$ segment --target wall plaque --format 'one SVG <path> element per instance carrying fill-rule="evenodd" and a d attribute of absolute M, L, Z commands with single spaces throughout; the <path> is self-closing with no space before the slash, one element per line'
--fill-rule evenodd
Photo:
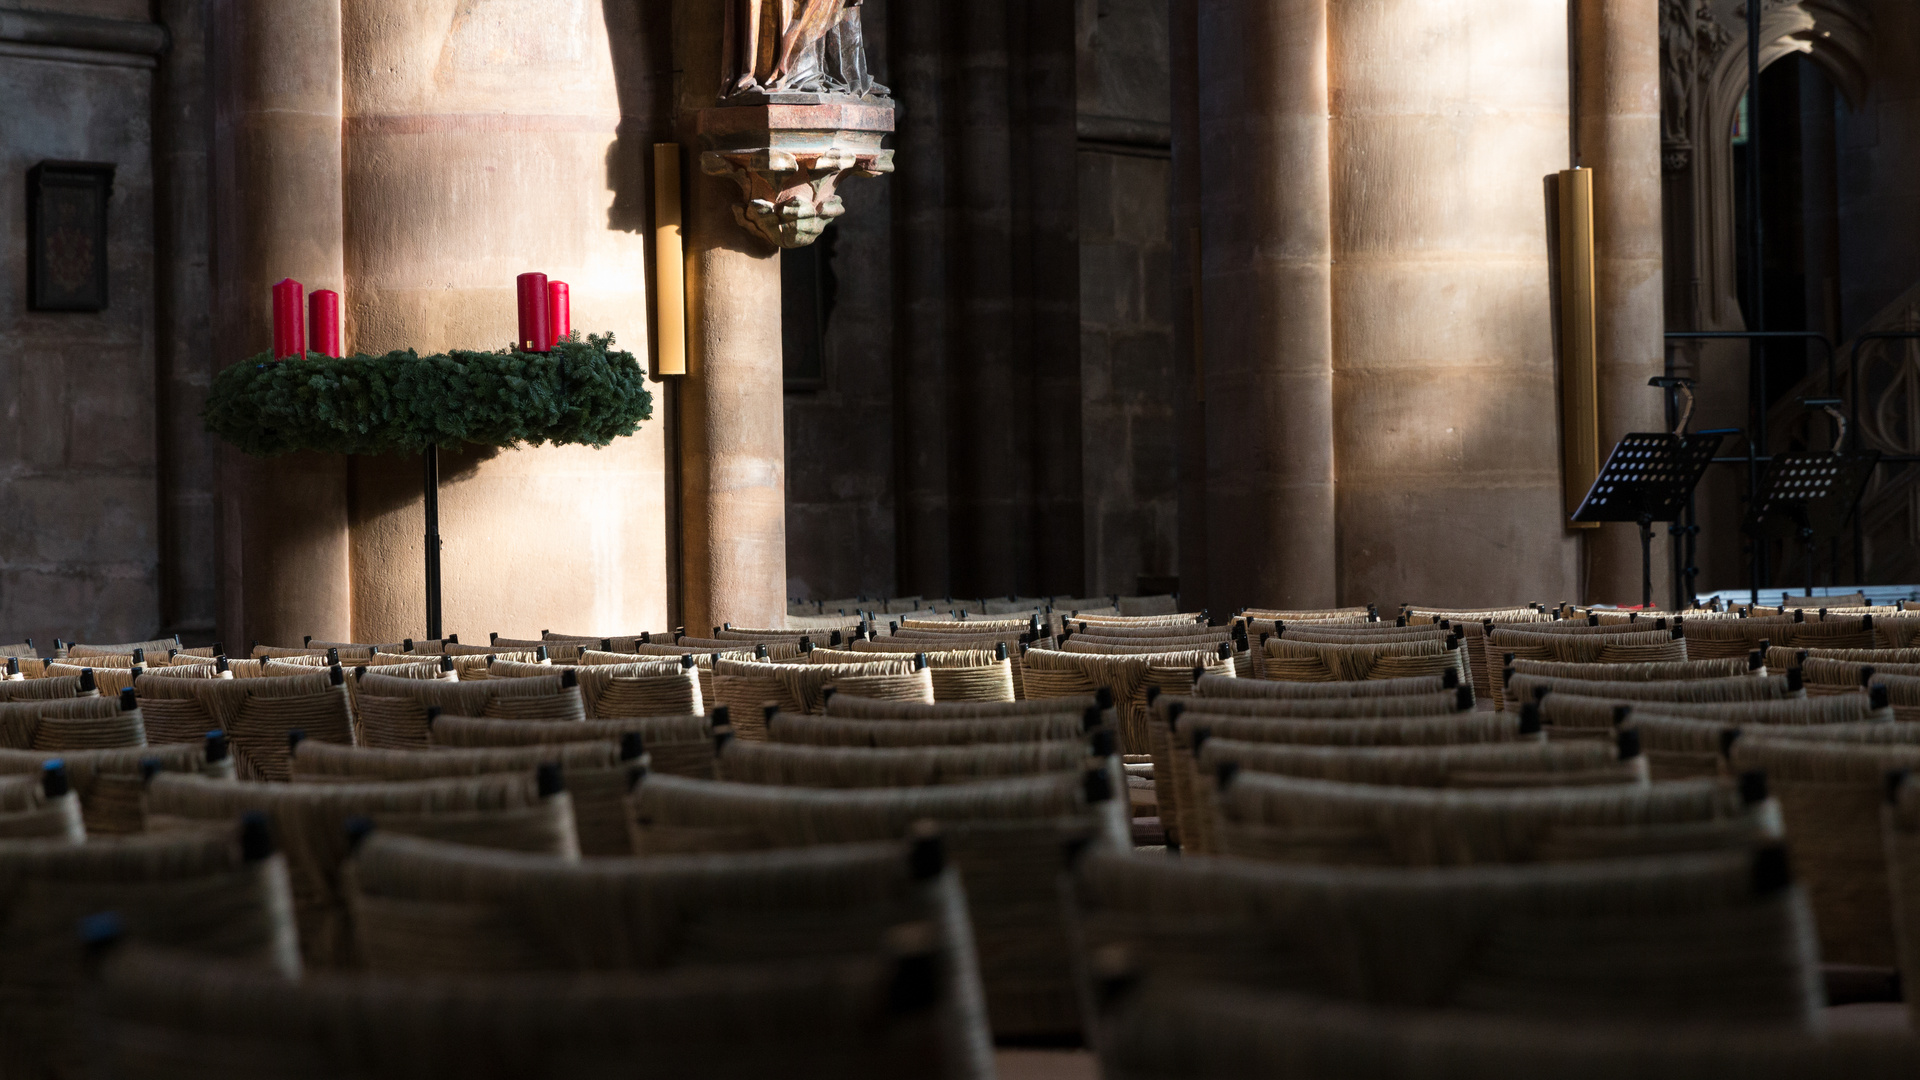
<path fill-rule="evenodd" d="M 42 311 L 98 312 L 108 307 L 108 272 L 107 259 L 108 203 L 113 188 L 114 164 L 44 161 L 29 170 L 27 187 L 29 252 L 28 257 L 29 308 Z"/>

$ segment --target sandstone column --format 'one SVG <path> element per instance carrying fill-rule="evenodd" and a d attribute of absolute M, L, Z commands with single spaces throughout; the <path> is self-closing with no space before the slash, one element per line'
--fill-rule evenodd
<path fill-rule="evenodd" d="M 1243 606 L 1319 607 L 1336 600 L 1336 549 L 1331 387 L 1333 363 L 1326 0 L 1207 0 L 1199 5 L 1198 42 L 1203 311 L 1201 329 L 1207 404 L 1208 587 L 1211 604 L 1227 611 Z"/>
<path fill-rule="evenodd" d="M 270 286 L 288 276 L 313 289 L 343 290 L 340 15 L 338 0 L 217 0 L 209 14 L 219 61 L 215 95 L 215 350 L 223 366 L 267 350 L 271 340 Z M 236 653 L 252 640 L 285 645 L 309 634 L 326 639 L 346 638 L 351 622 L 345 461 L 337 456 L 300 453 L 266 461 L 247 457 L 224 447 L 221 475 L 222 636 Z"/>
<path fill-rule="evenodd" d="M 1198 287 L 1198 262 L 1201 256 L 1201 200 L 1198 9 L 1201 0 L 1169 0 L 1172 161 L 1169 223 L 1171 244 L 1175 382 L 1180 399 L 1174 406 L 1178 435 L 1178 572 L 1182 610 L 1209 608 L 1207 562 L 1206 412 L 1199 372 L 1199 315 L 1204 303 L 1203 291 Z"/>
<path fill-rule="evenodd" d="M 732 181 L 700 172 L 696 114 L 716 105 L 720 87 L 721 6 L 717 3 L 682 3 L 677 6 L 682 142 L 688 153 L 686 237 L 689 319 L 689 367 L 680 393 L 683 573 L 681 588 L 684 617 L 690 632 L 703 633 L 723 622 L 769 627 L 785 625 L 785 479 L 780 268 L 777 250 L 741 228 L 732 215 L 741 193 Z"/>
<path fill-rule="evenodd" d="M 1628 431 L 1666 431 L 1663 391 L 1647 386 L 1648 379 L 1664 374 L 1660 102 L 1660 18 L 1657 0 L 1583 0 L 1579 4 L 1578 42 L 1577 133 L 1580 164 L 1594 169 L 1600 440 L 1603 455 Z M 1608 523 L 1588 536 L 1587 600 L 1638 605 L 1641 596 L 1642 564 L 1637 525 Z M 1656 524 L 1653 566 L 1656 604 L 1670 603 L 1667 527 Z"/>
<path fill-rule="evenodd" d="M 1568 162 L 1567 20 L 1564 6 L 1545 3 L 1492 5 L 1466 0 L 1330 0 L 1333 199 L 1335 394 L 1343 601 L 1456 605 L 1573 599 L 1579 547 L 1564 528 L 1543 180 Z"/>
<path fill-rule="evenodd" d="M 571 285 L 573 329 L 615 335 L 616 345 L 647 361 L 649 280 L 645 213 L 652 121 L 645 48 L 615 48 L 600 4 L 554 4 L 536 21 L 522 4 L 479 0 L 450 22 L 439 0 L 345 0 L 347 326 L 353 349 L 366 352 L 500 348 L 517 333 L 516 274 L 537 270 Z M 664 629 L 667 620 L 664 395 L 654 385 L 654 417 L 635 435 L 598 450 L 579 446 L 442 451 L 440 497 L 445 631 L 481 641 L 489 631 L 522 638 L 544 630 L 605 635 Z M 422 468 L 418 454 L 353 459 L 354 626 L 358 641 L 421 635 L 424 623 Z M 643 39 L 652 31 L 644 24 L 624 30 Z"/>

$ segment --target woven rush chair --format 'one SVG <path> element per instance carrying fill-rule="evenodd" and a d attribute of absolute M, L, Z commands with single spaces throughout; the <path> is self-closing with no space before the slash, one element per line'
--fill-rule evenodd
<path fill-rule="evenodd" d="M 548 746 L 576 742 L 608 742 L 625 748 L 633 735 L 638 737 L 650 771 L 711 780 L 714 774 L 712 726 L 725 718 L 718 711 L 712 716 L 678 716 L 590 720 L 574 723 L 463 717 L 442 715 L 434 718 L 429 726 L 435 749 Z"/>
<path fill-rule="evenodd" d="M 1028 698 L 1078 697 L 1101 690 L 1109 691 L 1116 706 L 1122 753 L 1130 755 L 1151 754 L 1151 733 L 1148 721 L 1147 695 L 1150 689 L 1186 692 L 1195 680 L 1194 669 L 1199 668 L 1206 677 L 1235 678 L 1231 656 L 1203 650 L 1120 656 L 1099 656 L 1034 649 L 1024 655 Z"/>
<path fill-rule="evenodd" d="M 181 644 L 177 636 L 167 638 L 115 644 L 95 644 L 67 643 L 63 655 L 70 658 L 87 658 L 130 655 L 137 651 L 152 653 L 164 657 L 169 649 L 179 649 Z"/>
<path fill-rule="evenodd" d="M 1493 693 L 1487 642 L 1487 636 L 1497 624 L 1512 627 L 1544 624 L 1548 620 L 1536 612 L 1529 612 L 1522 611 L 1499 611 L 1488 613 L 1427 613 L 1425 617 L 1447 621 L 1461 638 L 1462 647 L 1466 652 L 1475 693 L 1484 698 Z"/>
<path fill-rule="evenodd" d="M 119 703 L 107 698 L 49 702 L 38 711 L 38 717 L 28 749 L 48 751 L 80 751 L 143 747 L 147 743 L 143 718 L 130 689 L 122 692 Z M 102 701 L 116 705 L 116 711 L 108 715 L 92 707 Z"/>
<path fill-rule="evenodd" d="M 1517 674 L 1559 679 L 1608 682 L 1652 682 L 1691 681 L 1767 674 L 1768 670 L 1764 660 L 1756 664 L 1752 654 L 1746 659 L 1731 658 L 1649 663 L 1574 663 L 1516 658 L 1509 665 Z"/>
<path fill-rule="evenodd" d="M 237 772 L 242 779 L 287 780 L 289 735 L 298 730 L 310 739 L 345 744 L 354 743 L 353 709 L 343 670 L 338 667 L 294 677 L 241 680 L 205 680 L 170 678 L 163 675 L 142 675 L 135 688 L 151 743 L 199 742 L 211 730 L 224 730 L 231 744 Z"/>
<path fill-rule="evenodd" d="M 716 778 L 732 782 L 797 787 L 842 788 L 912 787 L 971 782 L 985 779 L 1083 771 L 1103 758 L 1111 758 L 1111 733 L 1104 736 L 1106 755 L 1086 743 L 1062 740 L 994 743 L 971 746 L 925 746 L 892 748 L 832 747 L 794 743 L 748 743 L 735 739 L 720 739 L 716 748 Z"/>
<path fill-rule="evenodd" d="M 1801 700 L 1805 697 L 1798 677 L 1792 674 L 1699 679 L 1644 681 L 1629 680 L 1609 681 L 1558 678 L 1546 675 L 1522 674 L 1517 671 L 1509 678 L 1500 679 L 1509 697 L 1502 703 L 1508 710 L 1523 702 L 1540 700 L 1543 694 L 1579 696 L 1623 701 L 1714 702 L 1747 702 Z"/>
<path fill-rule="evenodd" d="M 1004 718 L 1051 715 L 1061 713 L 1081 713 L 1091 706 L 1112 713 L 1113 698 L 1109 690 L 1089 690 L 1084 695 L 1012 702 L 951 702 L 923 704 L 867 699 L 840 692 L 827 699 L 824 708 L 824 715 L 851 719 L 932 720 Z"/>
<path fill-rule="evenodd" d="M 1739 1077 L 1743 1080 L 1893 1080 L 1920 1071 L 1920 1045 L 1907 1033 L 1841 1033 L 1821 1035 L 1757 1026 L 1597 1023 L 1569 1016 L 1515 1019 L 1405 1010 L 1376 1010 L 1302 996 L 1258 993 L 1227 985 L 1148 980 L 1117 992 L 1098 1039 L 1102 1075 L 1109 1080 L 1235 1080 L 1256 1076 L 1308 1080 L 1498 1080 L 1550 1076 L 1560 1080 L 1694 1080 L 1705 1077 Z"/>
<path fill-rule="evenodd" d="M 1456 688 L 1462 684 L 1457 670 L 1438 674 L 1392 679 L 1366 680 L 1350 682 L 1293 682 L 1259 679 L 1201 679 L 1194 683 L 1191 693 L 1196 698 L 1223 699 L 1328 699 L 1427 694 Z"/>
<path fill-rule="evenodd" d="M 579 849 L 571 803 L 556 768 L 537 777 L 513 774 L 417 781 L 350 783 L 278 783 L 216 782 L 203 777 L 162 773 L 150 778 L 147 803 L 152 818 L 226 822 L 253 811 L 265 814 L 276 847 L 286 853 L 304 957 L 319 966 L 336 966 L 351 961 L 351 939 L 340 881 L 340 867 L 352 847 L 347 824 L 363 817 L 379 828 L 474 845 L 578 857 Z"/>
<path fill-rule="evenodd" d="M 67 780 L 78 800 L 87 837 L 145 832 L 147 826 L 145 777 L 152 772 L 196 773 L 218 779 L 234 779 L 234 767 L 223 735 L 202 745 L 182 744 L 158 747 L 53 752 L 30 750 L 0 750 L 0 774 L 40 776 L 52 761 L 64 766 Z"/>
<path fill-rule="evenodd" d="M 1883 830 L 1902 984 L 1911 987 L 1920 979 L 1920 785 L 1910 773 L 1895 773 L 1886 778 L 1888 804 L 1883 821 Z M 1905 995 L 1911 1025 L 1920 1027 L 1920 995 L 1909 990 Z"/>
<path fill-rule="evenodd" d="M 1453 747 L 1326 747 L 1212 738 L 1210 729 L 1196 725 L 1180 742 L 1181 752 L 1175 757 L 1173 789 L 1180 799 L 1180 819 L 1189 824 L 1179 833 L 1183 847 L 1202 854 L 1219 852 L 1217 778 L 1246 771 L 1361 784 L 1439 788 L 1509 788 L 1648 783 L 1647 764 L 1630 738 L 1618 746 L 1592 742 L 1557 744 L 1526 742 L 1475 744 Z"/>
<path fill-rule="evenodd" d="M 404 751 L 345 746 L 304 741 L 294 747 L 291 759 L 293 779 L 297 782 L 327 782 L 404 781 L 514 773 L 534 774 L 542 764 L 558 764 L 568 781 L 583 769 L 615 769 L 622 761 L 620 746 L 611 740 L 504 747 Z"/>
<path fill-rule="evenodd" d="M 131 950 L 107 965 L 103 987 L 89 1016 L 104 1074 L 134 1080 L 195 1080 L 206 1077 L 353 1077 L 371 1080 L 612 1080 L 637 1075 L 743 1077 L 779 1075 L 811 1080 L 845 1077 L 903 1080 L 958 1072 L 941 1060 L 940 1013 L 936 1010 L 938 955 L 927 951 L 868 955 L 808 964 L 719 967 L 662 973 L 562 973 L 489 978 L 466 975 L 401 978 L 369 974 L 321 973 L 296 981 L 213 963 Z"/>
<path fill-rule="evenodd" d="M 1782 700 L 1719 702 L 1645 700 L 1593 697 L 1555 692 L 1537 702 L 1538 716 L 1552 736 L 1580 737 L 1582 731 L 1609 730 L 1629 713 L 1721 720 L 1730 723 L 1752 723 L 1818 725 L 1867 722 L 1882 723 L 1893 722 L 1892 710 L 1866 694 Z"/>
<path fill-rule="evenodd" d="M 953 701 L 1024 700 L 1023 667 L 1020 654 L 1023 635 L 1016 635 L 949 638 L 934 636 L 932 641 L 909 638 L 883 637 L 871 641 L 858 639 L 848 644 L 847 649 L 864 660 L 872 658 L 872 654 L 901 653 L 926 653 L 934 673 L 936 702 Z M 966 655 L 984 653 L 997 657 L 1002 650 L 1007 651 L 1007 665 L 1012 697 L 1008 699 L 980 696 L 984 692 L 1000 693 L 997 682 L 990 685 L 985 681 L 987 677 L 979 674 L 943 675 L 944 670 L 964 670 L 943 667 L 934 663 L 934 657 L 955 653 Z"/>
<path fill-rule="evenodd" d="M 575 828 L 582 856 L 631 855 L 631 843 L 626 824 L 625 799 L 637 769 L 645 766 L 643 747 L 636 736 L 624 747 L 613 740 L 535 744 L 523 746 L 462 749 L 392 750 L 303 742 L 293 748 L 293 780 L 313 783 L 405 781 L 518 773 L 536 777 L 541 766 L 558 765 L 572 803 Z"/>
<path fill-rule="evenodd" d="M 692 657 L 695 663 L 703 702 L 708 709 L 716 704 L 713 687 L 712 661 L 716 658 L 732 660 L 751 660 L 755 658 L 753 650 L 698 650 L 680 646 L 638 643 L 633 655 L 592 650 L 582 652 L 579 666 L 615 663 L 621 664 L 634 662 L 636 655 L 640 660 Z"/>
<path fill-rule="evenodd" d="M 1920 648 L 1852 649 L 1797 648 L 1790 646 L 1770 645 L 1766 652 L 1766 659 L 1770 667 L 1786 668 L 1803 666 L 1804 661 L 1809 659 L 1842 660 L 1879 666 L 1888 665 L 1897 670 L 1900 666 L 1920 664 Z"/>
<path fill-rule="evenodd" d="M 41 839 L 65 843 L 83 843 L 86 838 L 83 813 L 76 793 L 71 790 L 64 767 L 55 759 L 33 774 L 0 776 L 0 840 Z"/>
<path fill-rule="evenodd" d="M 1347 746 L 1445 746 L 1492 742 L 1526 741 L 1545 742 L 1543 733 L 1508 714 L 1476 712 L 1437 717 L 1418 716 L 1375 719 L 1283 719 L 1215 715 L 1193 725 L 1188 739 L 1203 731 L 1222 737 L 1304 745 Z M 1184 721 L 1180 730 L 1188 730 Z"/>
<path fill-rule="evenodd" d="M 1818 962 L 1805 893 L 1792 884 L 1783 853 L 1776 847 L 1556 865 L 1486 866 L 1430 870 L 1297 866 L 1205 857 L 1152 860 L 1089 852 L 1075 868 L 1070 888 L 1084 968 L 1097 970 L 1104 953 L 1122 952 L 1145 975 L 1178 982 L 1215 981 L 1251 990 L 1286 991 L 1397 1009 L 1441 1011 L 1456 1019 L 1489 1014 L 1548 1020 L 1576 1016 L 1584 1023 L 1685 1021 L 1816 1029 L 1821 1019 Z"/>
<path fill-rule="evenodd" d="M 363 740 L 367 745 L 391 749 L 419 749 L 431 744 L 427 728 L 428 710 L 436 708 L 452 714 L 576 723 L 585 719 L 585 707 L 574 669 L 561 669 L 557 674 L 460 682 L 391 678 L 369 673 L 359 678 L 359 707 Z"/>
<path fill-rule="evenodd" d="M 1512 654 L 1514 658 L 1577 663 L 1648 663 L 1685 661 L 1690 659 L 1687 641 L 1664 629 L 1660 630 L 1596 634 L 1530 632 L 1504 629 L 1495 631 L 1488 639 L 1488 656 Z M 1503 671 L 1490 671 L 1490 687 L 1499 694 L 1507 693 Z"/>
<path fill-rule="evenodd" d="M 1770 651 L 1776 654 L 1784 653 L 1794 657 L 1789 663 L 1800 671 L 1809 694 L 1849 692 L 1859 689 L 1871 679 L 1869 674 L 1907 676 L 1920 675 L 1920 654 L 1916 654 L 1916 663 L 1904 663 L 1836 658 L 1814 655 L 1804 650 L 1776 649 Z"/>
<path fill-rule="evenodd" d="M 81 1012 L 89 963 L 80 923 L 107 911 L 114 932 L 141 943 L 231 960 L 284 980 L 299 974 L 300 962 L 286 868 L 257 823 L 247 837 L 231 826 L 98 840 L 81 845 L 35 840 L 0 840 L 0 1069 L 9 1077 L 87 1076 L 89 1028 Z"/>
<path fill-rule="evenodd" d="M 570 643 L 602 651 L 632 654 L 638 644 L 655 642 L 664 639 L 670 641 L 673 634 L 663 631 L 646 631 L 636 634 L 596 635 L 567 634 L 544 631 L 539 642 L 498 639 L 504 643 L 519 645 L 546 643 Z"/>
<path fill-rule="evenodd" d="M 1439 674 L 1452 669 L 1463 680 L 1470 677 L 1464 654 L 1459 650 L 1457 639 L 1429 639 L 1365 644 L 1329 643 L 1273 637 L 1266 641 L 1261 677 L 1274 680 L 1313 682 L 1355 681 L 1377 677 L 1384 679 Z"/>
<path fill-rule="evenodd" d="M 644 660 L 618 664 L 596 663 L 576 666 L 570 669 L 578 683 L 586 718 L 681 715 L 698 715 L 706 711 L 695 662 L 690 655 L 678 659 Z M 504 661 L 492 663 L 488 670 L 495 679 L 554 676 L 558 674 L 552 666 Z"/>
<path fill-rule="evenodd" d="M 1702 620 L 1691 618 L 1685 619 L 1685 632 L 1693 658 L 1743 656 L 1766 641 L 1774 645 L 1800 648 L 1871 649 L 1877 647 L 1872 616 L 1843 617 L 1830 621 L 1796 621 L 1790 616 L 1764 618 Z"/>
<path fill-rule="evenodd" d="M 712 652 L 746 652 L 751 658 L 773 662 L 792 662 L 800 659 L 802 651 L 798 638 L 789 640 L 779 639 L 767 639 L 749 640 L 733 638 L 702 638 L 682 636 L 674 643 L 683 648 L 696 648 Z"/>
<path fill-rule="evenodd" d="M 1218 716 L 1245 716 L 1281 719 L 1377 718 L 1451 715 L 1472 709 L 1472 693 L 1464 687 L 1419 695 L 1330 698 L 1221 698 L 1160 695 L 1147 714 L 1148 741 L 1153 769 L 1154 789 L 1161 822 L 1178 844 L 1190 843 L 1182 831 L 1181 819 L 1195 799 L 1191 793 L 1193 762 L 1191 733 L 1179 735 L 1175 728 L 1189 717 L 1199 726 Z M 1239 681 L 1202 679 L 1202 685 Z M 1203 831 L 1207 824 L 1201 819 L 1195 826 Z"/>
<path fill-rule="evenodd" d="M 1770 791 L 1779 802 L 1796 867 L 1808 886 L 1819 928 L 1822 957 L 1826 962 L 1892 969 L 1897 961 L 1886 848 L 1881 833 L 1881 819 L 1888 789 L 1888 773 L 1920 766 L 1920 745 L 1840 743 L 1764 738 L 1744 731 L 1732 744 L 1727 760 L 1732 771 L 1764 771 Z"/>
<path fill-rule="evenodd" d="M 28 699 L 0 702 L 0 747 L 15 749 L 31 749 L 35 747 L 45 716 L 70 721 L 95 721 L 112 728 L 127 711 L 122 709 L 122 700 L 96 695 L 78 698 Z M 130 714 L 137 721 L 140 715 L 137 704 Z M 62 738 L 50 730 L 48 738 Z"/>
<path fill-rule="evenodd" d="M 911 923 L 930 931 L 939 956 L 937 1008 L 944 1014 L 941 1049 L 959 1077 L 992 1076 L 992 1050 L 964 894 L 957 874 L 947 866 L 937 833 L 910 843 L 852 844 L 745 854 L 570 862 L 545 856 L 489 851 L 376 832 L 357 849 L 349 877 L 361 958 L 369 970 L 403 975 L 559 971 L 654 971 L 723 964 L 820 962 L 883 951 L 888 934 Z"/>
<path fill-rule="evenodd" d="M 1643 786 L 1650 781 L 1642 755 L 1623 756 L 1619 748 L 1596 742 L 1562 744 L 1523 742 L 1478 744 L 1450 747 L 1324 747 L 1202 738 L 1197 762 L 1201 776 L 1216 776 L 1221 765 L 1231 762 L 1234 771 L 1269 773 L 1364 784 L 1441 788 L 1496 788 L 1626 784 Z"/>
<path fill-rule="evenodd" d="M 42 676 L 17 680 L 0 680 L 0 702 L 10 702 L 91 696 L 99 695 L 99 684 L 89 668 L 69 675 Z"/>
<path fill-rule="evenodd" d="M 150 669 L 143 663 L 129 667 L 79 667 L 64 663 L 52 663 L 45 666 L 47 676 L 56 678 L 77 677 L 92 685 L 105 695 L 114 696 L 127 687 L 134 685 L 137 679 L 149 671 L 168 671 L 172 669 L 161 667 Z"/>
<path fill-rule="evenodd" d="M 872 700 L 894 700 L 914 703 L 931 704 L 935 702 L 934 685 L 931 668 L 920 666 L 918 670 L 903 674 L 893 673 L 855 674 L 837 676 L 822 688 L 822 697 L 842 692 Z"/>
<path fill-rule="evenodd" d="M 934 702 L 953 701 L 1014 701 L 1015 694 L 1011 656 L 1003 645 L 997 648 L 920 651 L 913 654 L 924 659 L 927 665 Z M 810 663 L 859 663 L 874 659 L 879 649 L 859 650 L 816 648 L 806 654 Z M 836 683 L 837 692 L 855 692 Z"/>
<path fill-rule="evenodd" d="M 853 664 L 779 664 L 770 662 L 722 660 L 714 662 L 714 702 L 732 707 L 735 730 L 741 738 L 762 739 L 765 733 L 758 720 L 761 710 L 770 704 L 791 712 L 820 713 L 828 685 L 845 685 L 847 692 L 860 696 L 860 689 L 884 692 L 888 698 L 931 703 L 931 681 L 910 657 Z"/>
<path fill-rule="evenodd" d="M 1004 717 L 898 720 L 813 716 L 778 713 L 766 723 L 769 744 L 783 744 L 836 747 L 928 747 L 1066 741 L 1076 743 L 1103 726 L 1103 712 L 1092 706 L 1076 714 L 1070 711 Z"/>
<path fill-rule="evenodd" d="M 1180 845 L 1199 853 L 1219 853 L 1219 778 L 1243 773 L 1269 773 L 1358 784 L 1385 784 L 1423 788 L 1551 788 L 1581 784 L 1646 784 L 1647 764 L 1630 737 L 1615 743 L 1545 744 L 1541 742 L 1502 742 L 1435 748 L 1347 748 L 1216 738 L 1205 717 L 1197 717 L 1171 737 L 1171 766 L 1154 774 L 1164 821 L 1168 795 L 1173 801 Z"/>
<path fill-rule="evenodd" d="M 1776 809 L 1763 803 L 1750 805 L 1733 786 L 1708 780 L 1674 782 L 1644 787 L 1618 785 L 1506 790 L 1439 790 L 1385 787 L 1241 772 L 1219 787 L 1216 831 L 1220 853 L 1278 861 L 1354 865 L 1451 866 L 1501 862 L 1565 861 L 1659 852 L 1744 847 L 1768 838 Z"/>
<path fill-rule="evenodd" d="M 694 781 L 650 774 L 637 785 L 631 798 L 636 850 L 643 855 L 794 847 L 900 838 L 921 819 L 938 822 L 950 857 L 965 883 L 993 1031 L 996 1039 L 1075 1036 L 1081 1029 L 1078 1001 L 1072 983 L 1057 878 L 1066 866 L 1068 842 L 1125 850 L 1130 840 L 1125 812 L 1105 770 L 913 788 L 838 790 Z"/>

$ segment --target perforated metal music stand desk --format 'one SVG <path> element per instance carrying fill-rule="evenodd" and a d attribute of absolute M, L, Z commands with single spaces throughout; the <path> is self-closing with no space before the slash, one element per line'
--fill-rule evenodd
<path fill-rule="evenodd" d="M 1845 528 L 1881 455 L 1878 451 L 1848 452 L 1807 452 L 1777 456 L 1767 476 L 1763 497 L 1751 506 L 1741 528 L 1757 540 L 1797 540 L 1806 548 L 1809 596 L 1813 588 L 1818 543 L 1837 537 Z"/>
<path fill-rule="evenodd" d="M 1572 520 L 1583 522 L 1634 522 L 1639 525 L 1643 554 L 1643 606 L 1651 608 L 1651 546 L 1653 522 L 1673 522 L 1681 516 L 1691 495 L 1726 435 L 1711 433 L 1680 435 L 1643 432 L 1626 434 L 1617 444 Z"/>

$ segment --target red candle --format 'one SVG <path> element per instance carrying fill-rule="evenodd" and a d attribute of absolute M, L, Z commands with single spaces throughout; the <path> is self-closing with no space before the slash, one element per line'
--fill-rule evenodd
<path fill-rule="evenodd" d="M 570 332 L 570 291 L 567 282 L 551 281 L 547 285 L 549 300 L 549 342 L 557 342 L 567 337 Z"/>
<path fill-rule="evenodd" d="M 310 351 L 329 357 L 339 357 L 341 352 L 339 298 L 337 292 L 322 289 L 312 292 L 308 297 L 308 310 Z"/>
<path fill-rule="evenodd" d="M 304 357 L 306 350 L 304 307 L 304 289 L 301 283 L 290 279 L 284 279 L 272 287 L 273 357 L 277 359 L 288 357 Z"/>
<path fill-rule="evenodd" d="M 524 352 L 548 352 L 551 347 L 551 332 L 549 317 L 548 281 L 544 273 L 528 272 L 517 277 L 519 329 L 517 348 Z"/>

